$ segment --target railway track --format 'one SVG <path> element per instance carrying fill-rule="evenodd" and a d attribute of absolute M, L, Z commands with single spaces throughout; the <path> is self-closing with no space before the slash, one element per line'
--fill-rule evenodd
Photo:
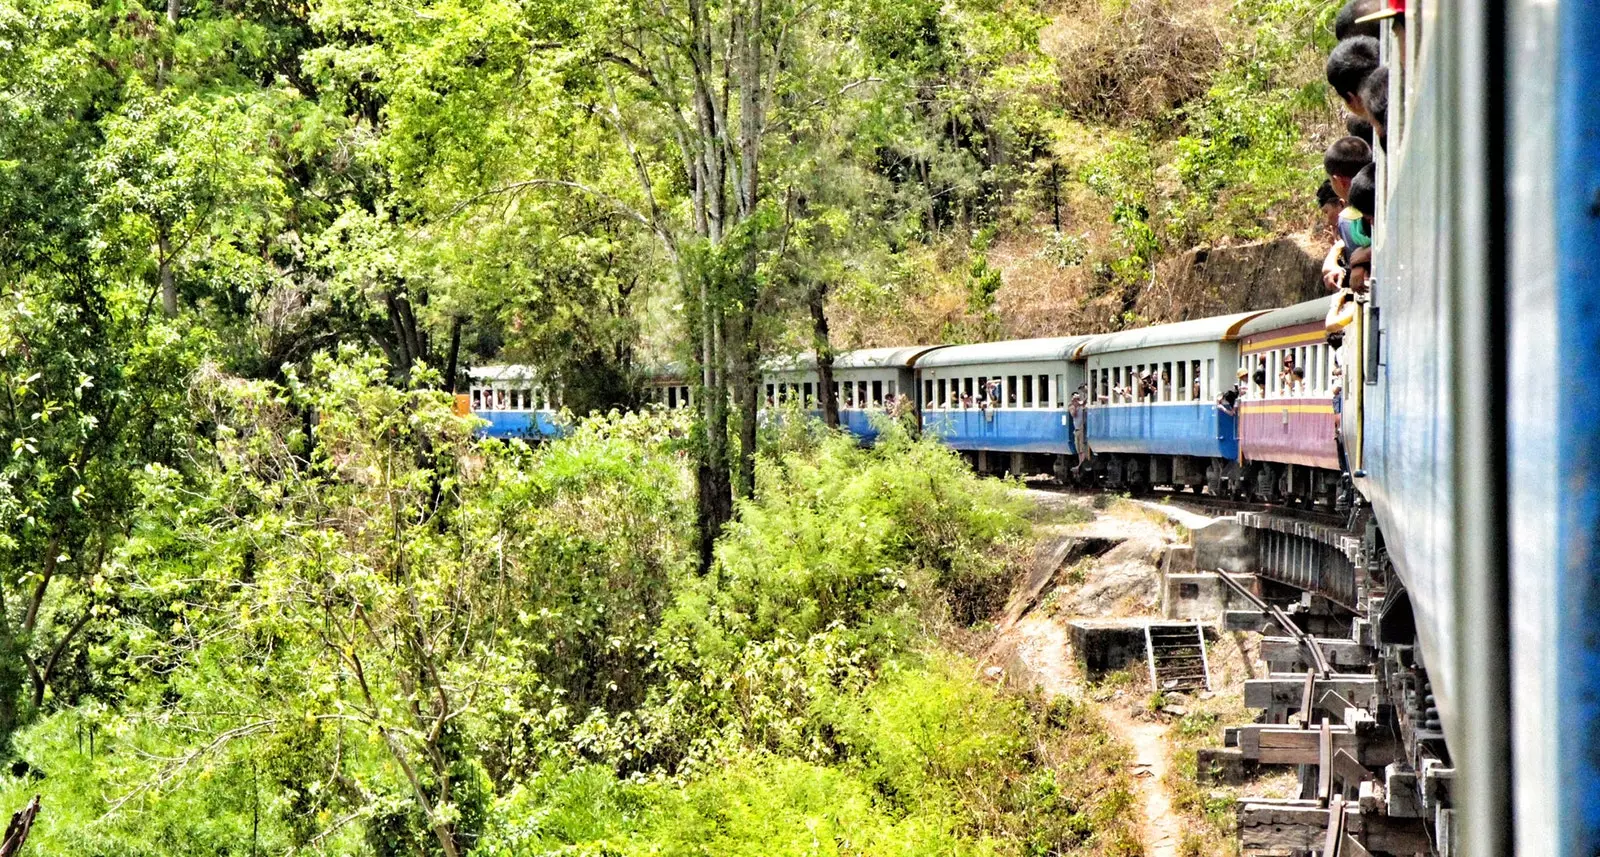
<path fill-rule="evenodd" d="M 1347 514 L 1255 501 L 1250 501 L 1171 489 L 1152 489 L 1136 494 L 1127 494 L 1128 499 L 1152 501 L 1173 505 L 1191 511 L 1216 517 L 1244 512 L 1282 516 L 1325 527 L 1341 528 L 1354 532 L 1354 522 L 1361 509 L 1354 507 Z M 1085 488 L 1040 480 L 1025 483 L 1029 489 L 1073 496 L 1091 497 L 1113 492 L 1103 489 Z"/>

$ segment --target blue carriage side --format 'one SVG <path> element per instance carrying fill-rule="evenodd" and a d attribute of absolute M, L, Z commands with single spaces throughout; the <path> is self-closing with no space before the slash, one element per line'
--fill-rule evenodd
<path fill-rule="evenodd" d="M 1092 402 L 1087 417 L 1087 439 L 1094 454 L 1108 453 L 1188 456 L 1237 462 L 1239 449 L 1236 417 L 1217 407 L 1217 398 L 1234 384 L 1239 327 L 1258 313 L 1251 312 L 1189 321 L 1093 337 L 1075 351 L 1075 357 L 1085 363 Z"/>
<path fill-rule="evenodd" d="M 1072 352 L 1093 337 L 1080 336 L 1035 339 L 945 347 L 924 355 L 918 362 L 918 390 L 924 431 L 954 449 L 969 451 L 1073 455 L 1077 453 L 1070 399 L 1084 381 L 1082 367 L 1071 362 Z"/>
<path fill-rule="evenodd" d="M 561 436 L 565 431 L 558 417 L 561 406 L 560 388 L 541 380 L 530 367 L 515 365 L 496 365 L 475 368 L 469 371 L 468 406 L 472 414 L 487 423 L 477 429 L 478 436 L 487 438 L 536 440 Z"/>

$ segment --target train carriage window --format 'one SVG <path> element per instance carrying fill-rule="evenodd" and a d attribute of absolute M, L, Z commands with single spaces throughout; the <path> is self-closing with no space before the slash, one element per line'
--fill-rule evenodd
<path fill-rule="evenodd" d="M 470 390 L 471 398 L 471 408 L 474 410 L 482 410 L 482 398 L 481 391 L 477 388 L 473 388 Z"/>
<path fill-rule="evenodd" d="M 880 407 L 883 403 L 883 383 L 880 381 L 872 381 L 872 398 L 871 400 L 873 407 Z"/>
<path fill-rule="evenodd" d="M 1021 407 L 1028 408 L 1034 407 L 1035 399 L 1035 390 L 1034 377 L 1030 375 L 1020 377 L 1021 382 L 1020 399 Z"/>
<path fill-rule="evenodd" d="M 496 409 L 503 410 L 506 408 L 506 390 L 502 388 L 498 388 L 494 390 L 495 394 Z"/>
<path fill-rule="evenodd" d="M 1206 359 L 1206 370 L 1203 377 L 1204 381 L 1202 393 L 1202 400 L 1209 401 L 1213 398 L 1218 384 L 1216 377 L 1216 359 Z M 1195 368 L 1199 369 L 1199 361 L 1195 361 Z"/>
<path fill-rule="evenodd" d="M 806 408 L 812 408 L 815 394 L 814 391 L 814 385 L 810 382 L 803 383 L 803 403 Z"/>
<path fill-rule="evenodd" d="M 935 381 L 931 379 L 923 379 L 923 404 L 925 408 L 933 409 L 938 407 L 937 401 L 934 395 Z"/>
<path fill-rule="evenodd" d="M 1018 402 L 1019 395 L 1018 388 L 1018 376 L 1005 376 L 1002 394 L 1002 400 L 1005 407 L 1016 407 Z"/>
<path fill-rule="evenodd" d="M 1163 364 L 1158 381 L 1161 401 L 1170 402 L 1174 400 L 1173 365 L 1170 361 Z"/>
<path fill-rule="evenodd" d="M 1179 361 L 1175 366 L 1176 374 L 1174 378 L 1175 386 L 1175 401 L 1190 401 L 1191 395 L 1189 382 L 1190 378 L 1187 363 Z"/>
<path fill-rule="evenodd" d="M 938 408 L 945 409 L 949 408 L 949 395 L 946 378 L 937 380 L 937 394 L 935 399 Z"/>
<path fill-rule="evenodd" d="M 687 385 L 680 387 L 680 402 L 683 407 L 688 407 L 692 406 L 692 402 L 691 387 Z"/>
<path fill-rule="evenodd" d="M 886 392 L 887 396 L 891 401 L 897 397 L 897 384 L 895 380 L 886 381 Z"/>
<path fill-rule="evenodd" d="M 869 408 L 868 389 L 868 381 L 858 381 L 856 384 L 856 404 L 858 409 L 863 410 Z"/>
<path fill-rule="evenodd" d="M 522 391 L 524 409 L 533 410 L 532 400 L 532 390 L 528 388 L 524 388 Z"/>
<path fill-rule="evenodd" d="M 765 393 L 767 402 L 770 406 L 776 403 L 776 399 L 775 384 L 769 383 L 765 385 Z"/>

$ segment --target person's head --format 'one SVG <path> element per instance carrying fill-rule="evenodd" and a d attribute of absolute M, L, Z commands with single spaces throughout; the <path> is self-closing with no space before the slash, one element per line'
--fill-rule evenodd
<path fill-rule="evenodd" d="M 1370 228 L 1372 218 L 1375 213 L 1375 166 L 1370 164 L 1364 168 L 1352 179 L 1348 201 L 1350 206 L 1360 212 Z"/>
<path fill-rule="evenodd" d="M 1334 23 L 1334 32 L 1337 40 L 1341 41 L 1358 36 L 1378 37 L 1379 33 L 1379 21 L 1371 21 L 1358 23 L 1358 19 L 1382 10 L 1384 6 L 1381 0 L 1348 0 L 1336 15 Z"/>
<path fill-rule="evenodd" d="M 1344 331 L 1337 330 L 1327 334 L 1326 340 L 1329 347 L 1336 350 L 1342 347 L 1344 340 Z"/>
<path fill-rule="evenodd" d="M 1285 368 L 1295 367 L 1295 355 L 1293 351 L 1290 351 L 1285 353 L 1283 360 L 1283 364 Z"/>
<path fill-rule="evenodd" d="M 1242 368 L 1237 371 L 1236 376 L 1236 381 L 1243 381 L 1247 378 L 1249 374 L 1248 370 Z"/>
<path fill-rule="evenodd" d="M 1306 373 L 1304 367 L 1295 366 L 1292 373 L 1297 380 L 1303 380 Z"/>
<path fill-rule="evenodd" d="M 1333 187 L 1330 180 L 1326 180 L 1317 188 L 1316 196 L 1317 204 L 1325 219 L 1327 227 L 1333 228 L 1336 226 L 1338 213 L 1343 206 L 1343 202 Z"/>
<path fill-rule="evenodd" d="M 1359 138 L 1371 146 L 1374 138 L 1372 124 L 1361 116 L 1349 115 L 1345 120 L 1347 135 Z"/>
<path fill-rule="evenodd" d="M 1325 69 L 1327 81 L 1352 113 L 1370 121 L 1372 117 L 1368 114 L 1359 94 L 1361 84 L 1379 65 L 1379 52 L 1377 39 L 1369 36 L 1359 36 L 1341 41 L 1334 49 L 1326 62 Z"/>
<path fill-rule="evenodd" d="M 1379 66 L 1362 81 L 1359 90 L 1360 99 L 1365 107 L 1380 146 L 1386 146 L 1387 111 L 1389 91 L 1387 66 Z"/>
<path fill-rule="evenodd" d="M 1333 190 L 1340 198 L 1348 200 L 1350 182 L 1360 171 L 1372 163 L 1372 152 L 1370 147 L 1358 137 L 1346 136 L 1336 141 L 1328 147 L 1324 155 L 1324 166 Z"/>

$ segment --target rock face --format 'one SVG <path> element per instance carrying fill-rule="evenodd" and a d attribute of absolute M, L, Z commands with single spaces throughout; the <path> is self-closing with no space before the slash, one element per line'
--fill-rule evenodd
<path fill-rule="evenodd" d="M 1153 321 L 1174 321 L 1258 309 L 1282 307 L 1326 294 L 1320 282 L 1321 258 L 1294 236 L 1269 241 L 1228 247 L 1194 250 L 1161 265 L 1154 282 L 1139 295 L 1137 313 Z"/>

